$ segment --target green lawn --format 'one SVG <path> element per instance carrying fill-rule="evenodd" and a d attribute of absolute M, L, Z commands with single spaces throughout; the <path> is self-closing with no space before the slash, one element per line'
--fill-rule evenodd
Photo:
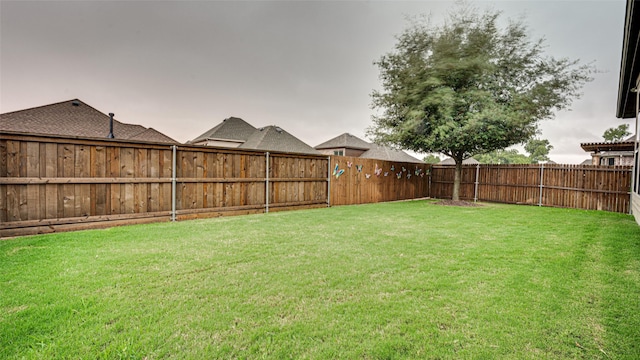
<path fill-rule="evenodd" d="M 443 207 L 426 200 L 320 209 L 137 226 L 20 238 L 0 241 L 0 359 L 62 358 L 85 359 L 211 359 L 218 358 L 409 359 L 640 359 L 640 229 L 629 215 L 593 211 L 487 204 L 481 207 Z"/>

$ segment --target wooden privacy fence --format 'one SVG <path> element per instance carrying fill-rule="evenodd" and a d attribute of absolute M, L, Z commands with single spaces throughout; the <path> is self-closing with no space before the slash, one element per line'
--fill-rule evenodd
<path fill-rule="evenodd" d="M 162 145 L 139 142 L 120 142 L 98 139 L 84 139 L 2 133 L 0 137 L 0 237 L 125 224 L 216 216 L 227 214 L 244 214 L 280 210 L 327 206 L 328 157 L 312 156 L 187 146 Z"/>
<path fill-rule="evenodd" d="M 630 208 L 631 166 L 560 165 L 552 164 L 536 164 L 534 165 L 463 165 L 460 192 L 460 199 L 495 202 L 599 210 L 628 213 Z M 430 197 L 438 198 L 451 198 L 455 166 L 432 165 Z"/>
<path fill-rule="evenodd" d="M 350 157 L 306 155 L 182 145 L 177 146 L 139 142 L 122 142 L 105 139 L 86 139 L 31 135 L 5 132 L 0 134 L 0 237 L 129 224 L 318 207 L 369 203 L 429 197 L 451 198 L 455 168 L 451 166 L 404 163 Z M 462 199 L 614 211 L 625 213 L 629 212 L 631 167 L 547 165 L 481 165 L 463 167 L 460 195 Z"/>
<path fill-rule="evenodd" d="M 0 237 L 103 227 L 126 224 L 244 214 L 295 209 L 376 202 L 424 197 L 428 196 L 427 165 L 417 166 L 405 163 L 392 163 L 378 160 L 279 153 L 182 145 L 177 146 L 139 142 L 123 142 L 104 139 L 87 139 L 7 133 L 0 133 Z M 332 174 L 335 164 L 344 172 L 337 176 Z M 380 169 L 379 174 L 374 173 L 377 165 Z"/>
<path fill-rule="evenodd" d="M 429 164 L 421 164 L 394 162 L 371 159 L 364 159 L 355 157 L 331 156 L 332 175 L 330 185 L 331 192 L 330 205 L 343 205 L 371 203 L 420 198 L 429 197 L 428 176 Z M 333 175 L 337 164 L 338 172 L 343 171 L 342 175 Z"/>

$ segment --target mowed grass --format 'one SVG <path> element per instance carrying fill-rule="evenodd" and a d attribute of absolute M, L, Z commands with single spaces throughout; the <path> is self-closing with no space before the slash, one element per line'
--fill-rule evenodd
<path fill-rule="evenodd" d="M 481 207 L 443 207 L 428 201 L 412 201 L 134 226 L 12 239 L 0 242 L 0 359 L 72 358 L 77 359 L 207 359 L 220 358 L 405 359 L 640 359 L 640 229 L 629 215 L 593 211 L 486 204 Z"/>

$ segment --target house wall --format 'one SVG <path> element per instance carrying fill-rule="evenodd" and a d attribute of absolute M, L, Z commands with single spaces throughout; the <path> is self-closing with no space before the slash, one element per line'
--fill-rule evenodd
<path fill-rule="evenodd" d="M 632 181 L 630 201 L 631 211 L 635 218 L 637 223 L 640 225 L 640 148 L 639 146 L 640 136 L 639 132 L 640 128 L 638 113 L 640 105 L 640 92 L 636 91 L 636 104 L 635 131 L 633 139 L 635 140 L 634 153 L 634 161 L 632 173 Z M 636 79 L 636 90 L 640 85 L 640 74 Z"/>
<path fill-rule="evenodd" d="M 355 157 L 359 157 L 367 150 L 351 149 L 345 149 L 345 156 Z"/>
<path fill-rule="evenodd" d="M 200 145 L 213 146 L 222 147 L 226 147 L 235 148 L 241 145 L 243 143 L 239 142 L 224 141 L 216 140 L 208 140 L 203 144 L 198 144 Z"/>
<path fill-rule="evenodd" d="M 343 150 L 344 152 L 344 149 L 337 149 L 339 148 L 333 149 L 333 148 L 331 149 L 315 149 L 318 150 L 321 154 L 326 155 L 334 155 L 334 151 Z"/>
<path fill-rule="evenodd" d="M 601 155 L 597 157 L 598 161 L 594 156 L 594 165 L 612 165 L 633 166 L 633 155 L 632 153 L 628 155 L 613 155 L 609 156 L 605 155 Z M 609 159 L 613 159 L 614 163 L 612 164 L 609 163 Z"/>
<path fill-rule="evenodd" d="M 360 157 L 366 150 L 353 149 L 349 148 L 332 148 L 328 149 L 316 149 L 320 152 L 325 155 L 347 156 L 350 157 Z M 337 151 L 341 151 L 343 155 L 339 155 L 335 153 Z"/>
<path fill-rule="evenodd" d="M 634 193 L 632 193 L 631 198 L 631 209 L 632 213 L 634 216 L 637 223 L 640 224 L 640 194 Z"/>

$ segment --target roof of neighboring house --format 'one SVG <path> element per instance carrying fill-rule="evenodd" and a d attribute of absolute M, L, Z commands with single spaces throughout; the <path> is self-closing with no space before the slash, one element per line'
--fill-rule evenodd
<path fill-rule="evenodd" d="M 619 118 L 636 118 L 636 97 L 635 82 L 640 72 L 640 63 L 636 60 L 640 58 L 639 38 L 640 32 L 640 6 L 636 7 L 640 2 L 633 0 L 627 0 L 622 51 L 620 73 L 616 116 Z"/>
<path fill-rule="evenodd" d="M 455 161 L 454 159 L 449 157 L 450 158 L 445 159 L 438 163 L 438 165 L 455 165 Z M 464 160 L 463 161 L 463 165 L 472 165 L 479 164 L 479 162 L 475 159 L 472 157 Z"/>
<path fill-rule="evenodd" d="M 355 136 L 348 133 L 344 133 L 323 143 L 314 147 L 317 149 L 346 148 L 354 149 L 365 150 L 371 149 L 372 146 L 373 145 Z"/>
<path fill-rule="evenodd" d="M 634 136 L 629 137 L 629 138 L 619 142 L 608 142 L 586 143 L 581 143 L 581 146 L 584 151 L 591 152 L 614 151 L 633 151 L 635 143 L 634 140 Z"/>
<path fill-rule="evenodd" d="M 235 117 L 229 117 L 222 122 L 189 142 L 189 143 L 193 143 L 208 140 L 243 142 L 247 140 L 257 129 L 242 119 Z"/>
<path fill-rule="evenodd" d="M 401 150 L 396 150 L 378 145 L 370 143 L 355 136 L 348 133 L 344 133 L 340 135 L 316 146 L 315 149 L 330 149 L 343 148 L 348 149 L 367 150 L 358 157 L 365 158 L 383 160 L 400 162 L 421 163 L 425 163 L 422 161 L 413 157 Z"/>
<path fill-rule="evenodd" d="M 594 160 L 591 159 L 588 159 L 584 160 L 584 161 L 579 164 L 581 165 L 592 165 L 592 161 Z"/>
<path fill-rule="evenodd" d="M 400 162 L 419 163 L 423 164 L 424 162 L 411 156 L 403 151 L 399 150 L 396 150 L 374 144 L 370 144 L 371 148 L 362 154 L 359 158 L 364 158 L 382 160 Z"/>
<path fill-rule="evenodd" d="M 11 131 L 34 134 L 68 136 L 87 138 L 106 138 L 109 133 L 110 117 L 77 99 L 23 110 L 0 114 L 0 131 Z M 152 128 L 146 128 L 140 125 L 122 123 L 114 119 L 113 126 L 114 140 L 131 140 L 170 143 L 177 143 L 175 140 Z"/>
<path fill-rule="evenodd" d="M 248 149 L 252 149 L 268 151 L 275 151 L 318 155 L 321 153 L 279 127 L 275 126 L 267 126 L 254 131 L 243 144 L 239 146 L 239 148 Z"/>

